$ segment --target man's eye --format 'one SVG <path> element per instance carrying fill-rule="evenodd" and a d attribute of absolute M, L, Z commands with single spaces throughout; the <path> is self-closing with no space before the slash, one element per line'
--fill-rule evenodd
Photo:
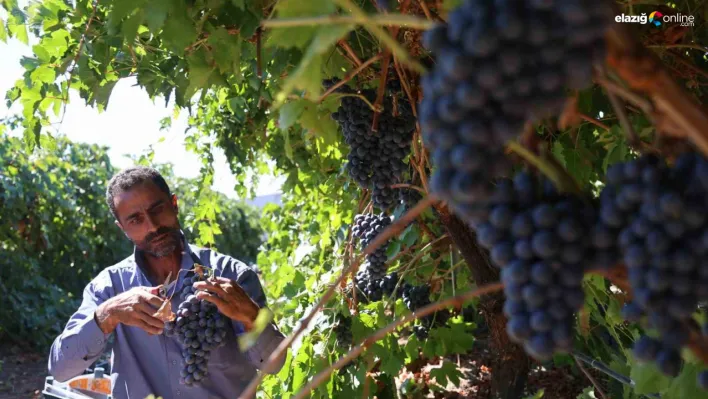
<path fill-rule="evenodd" d="M 129 223 L 130 224 L 137 224 L 139 223 L 139 219 L 138 218 L 134 218 L 130 220 Z"/>

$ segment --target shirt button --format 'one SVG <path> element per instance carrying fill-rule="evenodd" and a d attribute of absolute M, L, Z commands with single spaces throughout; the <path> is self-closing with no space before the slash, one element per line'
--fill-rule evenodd
<path fill-rule="evenodd" d="M 172 363 L 174 365 L 176 365 L 177 361 L 176 363 L 176 360 L 173 360 Z"/>
<path fill-rule="evenodd" d="M 181 393 L 180 390 L 177 390 L 176 392 L 176 396 L 177 394 L 178 396 L 182 394 Z"/>
<path fill-rule="evenodd" d="M 102 340 L 98 339 L 97 342 L 99 344 L 103 343 L 102 342 Z"/>

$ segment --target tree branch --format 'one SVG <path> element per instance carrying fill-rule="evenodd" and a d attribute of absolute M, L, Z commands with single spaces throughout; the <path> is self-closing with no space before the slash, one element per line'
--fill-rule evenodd
<path fill-rule="evenodd" d="M 361 354 L 365 349 L 383 338 L 398 327 L 419 318 L 429 315 L 440 309 L 451 307 L 460 307 L 465 302 L 470 299 L 498 291 L 503 289 L 503 285 L 497 282 L 483 286 L 460 295 L 448 298 L 431 304 L 424 307 L 417 311 L 412 313 L 397 321 L 395 321 L 371 335 L 332 365 L 318 374 L 295 395 L 292 399 L 301 399 L 307 396 L 318 386 L 335 370 L 339 369 Z"/>
<path fill-rule="evenodd" d="M 438 201 L 434 197 L 428 196 L 422 200 L 408 212 L 380 233 L 362 252 L 356 259 L 355 262 L 344 269 L 338 278 L 327 290 L 320 299 L 315 306 L 301 321 L 296 329 L 285 339 L 280 344 L 271 354 L 261 370 L 264 371 L 254 377 L 246 388 L 239 397 L 239 399 L 248 399 L 254 397 L 258 387 L 265 374 L 269 373 L 277 362 L 285 355 L 287 350 L 309 325 L 317 313 L 323 308 L 325 303 L 330 299 L 341 282 L 354 270 L 358 267 L 363 257 L 372 253 L 391 238 L 405 229 L 408 224 L 412 221 L 426 209 Z"/>

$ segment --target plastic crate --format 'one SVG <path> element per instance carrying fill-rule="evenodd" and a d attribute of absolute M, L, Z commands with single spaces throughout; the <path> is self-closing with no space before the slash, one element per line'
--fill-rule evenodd
<path fill-rule="evenodd" d="M 96 368 L 92 374 L 87 374 L 76 377 L 64 383 L 57 381 L 52 377 L 46 377 L 44 388 L 42 392 L 43 398 L 52 399 L 112 399 L 111 394 L 111 378 L 104 376 L 104 368 Z"/>

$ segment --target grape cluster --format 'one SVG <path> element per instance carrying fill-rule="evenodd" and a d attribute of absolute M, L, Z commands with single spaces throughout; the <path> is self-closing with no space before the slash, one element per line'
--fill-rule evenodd
<path fill-rule="evenodd" d="M 188 386 L 197 385 L 208 376 L 208 361 L 211 351 L 225 345 L 228 322 L 227 318 L 220 314 L 214 304 L 197 298 L 193 283 L 204 280 L 197 275 L 190 275 L 184 279 L 184 286 L 180 294 L 181 301 L 174 321 L 165 323 L 165 336 L 177 336 L 182 346 L 182 366 L 180 383 Z"/>
<path fill-rule="evenodd" d="M 406 211 L 407 210 L 415 206 L 423 197 L 418 190 L 411 188 L 402 188 L 398 190 L 400 202 L 404 205 Z M 406 181 L 405 184 L 411 184 L 411 181 Z"/>
<path fill-rule="evenodd" d="M 549 181 L 537 179 L 529 173 L 523 172 L 516 175 L 513 180 L 505 179 L 498 182 L 495 190 L 486 203 L 487 209 L 476 217 L 476 228 L 480 244 L 490 250 L 491 261 L 500 268 L 505 295 L 504 313 L 508 317 L 507 332 L 511 339 L 523 345 L 528 354 L 539 360 L 547 360 L 555 353 L 568 351 L 572 348 L 574 315 L 584 304 L 582 285 L 587 255 L 591 245 L 584 243 L 595 219 L 595 211 L 592 205 L 574 197 L 558 193 Z"/>
<path fill-rule="evenodd" d="M 336 318 L 336 324 L 334 328 L 335 338 L 336 336 L 337 345 L 341 347 L 348 348 L 352 343 L 353 337 L 351 329 L 351 318 L 345 316 L 339 313 Z"/>
<path fill-rule="evenodd" d="M 404 282 L 401 292 L 401 296 L 406 307 L 413 312 L 430 304 L 430 286 L 426 284 L 418 286 L 413 286 Z M 428 335 L 431 328 L 442 326 L 447 322 L 450 317 L 450 312 L 447 310 L 440 310 L 419 319 L 421 324 L 413 326 L 413 332 L 419 340 L 424 340 Z"/>
<path fill-rule="evenodd" d="M 493 189 L 490 180 L 510 174 L 510 165 L 504 154 L 504 144 L 520 134 L 526 122 L 535 122 L 545 117 L 559 114 L 566 101 L 566 88 L 579 89 L 591 85 L 593 63 L 602 59 L 605 53 L 604 34 L 613 17 L 612 10 L 606 0 L 569 0 L 560 2 L 541 0 L 465 0 L 460 7 L 450 13 L 447 24 L 437 26 L 424 34 L 424 46 L 431 50 L 436 60 L 434 69 L 421 80 L 424 97 L 419 109 L 423 139 L 430 152 L 436 169 L 431 181 L 431 190 L 441 198 L 449 202 L 458 215 L 476 201 L 488 197 Z"/>
<path fill-rule="evenodd" d="M 367 260 L 361 267 L 356 276 L 357 287 L 365 294 L 369 301 L 377 301 L 381 299 L 383 295 L 381 283 L 386 273 L 386 264 L 387 256 L 386 252 L 389 241 L 380 246 L 372 253 L 367 256 Z M 355 237 L 359 238 L 362 250 L 368 246 L 383 230 L 391 224 L 391 218 L 382 213 L 380 214 L 355 215 L 355 224 L 352 230 Z"/>
<path fill-rule="evenodd" d="M 645 336 L 635 343 L 634 353 L 638 360 L 655 361 L 660 371 L 669 376 L 677 376 L 682 366 L 681 349 L 689 341 L 691 317 L 698 308 L 698 303 L 708 299 L 708 267 L 702 262 L 708 251 L 708 218 L 704 212 L 708 203 L 708 161 L 693 152 L 680 156 L 671 168 L 660 159 L 651 155 L 630 162 L 614 165 L 609 169 L 600 212 L 602 223 L 613 229 L 615 242 L 628 269 L 628 277 L 633 293 L 633 301 L 623 309 L 624 318 L 631 321 L 639 321 L 645 316 L 649 327 L 659 332 L 657 338 Z"/>
<path fill-rule="evenodd" d="M 405 167 L 404 159 L 409 153 L 416 122 L 409 103 L 390 96 L 384 96 L 383 109 L 379 116 L 377 133 L 371 130 L 374 116 L 374 112 L 368 104 L 359 97 L 348 96 L 343 98 L 340 107 L 332 115 L 342 129 L 346 142 L 351 148 L 348 158 L 347 168 L 350 176 L 361 188 L 371 189 L 374 205 L 381 210 L 388 210 L 397 202 L 395 190 L 389 186 L 399 182 Z M 372 104 L 376 102 L 376 92 L 373 90 L 364 90 L 357 94 L 364 97 Z M 342 87 L 337 90 L 343 93 L 355 94 L 350 88 Z"/>

